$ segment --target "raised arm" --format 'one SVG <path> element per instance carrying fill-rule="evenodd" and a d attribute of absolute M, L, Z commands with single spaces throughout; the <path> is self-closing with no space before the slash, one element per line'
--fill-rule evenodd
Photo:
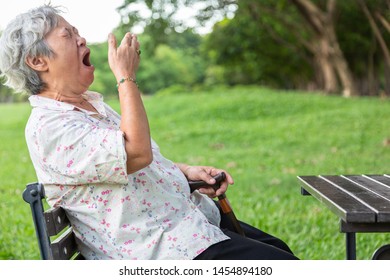
<path fill-rule="evenodd" d="M 139 50 L 139 42 L 134 34 L 127 33 L 122 40 L 118 48 L 117 41 L 113 34 L 109 34 L 108 45 L 108 59 L 110 67 L 117 81 L 119 95 L 121 114 L 121 125 L 120 127 L 124 134 L 125 144 L 125 148 L 127 156 L 127 173 L 130 174 L 139 170 L 150 164 L 153 158 L 151 144 L 149 125 L 147 115 L 142 100 L 141 95 L 136 82 L 136 73 L 140 61 Z"/>

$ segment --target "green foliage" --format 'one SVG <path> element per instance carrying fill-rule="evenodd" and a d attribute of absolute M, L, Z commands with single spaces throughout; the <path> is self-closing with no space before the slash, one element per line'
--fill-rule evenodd
<path fill-rule="evenodd" d="M 180 1 L 172 0 L 125 0 L 123 5 L 118 8 L 122 18 L 122 23 L 118 28 L 123 34 L 137 26 L 142 26 L 144 29 L 144 33 L 150 35 L 153 40 L 154 46 L 157 46 L 161 44 L 167 44 L 168 35 L 176 32 L 173 16 L 176 12 Z"/>
<path fill-rule="evenodd" d="M 364 14 L 358 5 L 352 5 L 346 1 L 340 1 L 339 6 L 339 14 L 337 18 L 337 23 L 336 27 L 339 41 L 351 68 L 358 77 L 365 80 L 367 73 L 367 65 L 372 58 L 375 67 L 378 71 L 382 66 L 383 59 L 381 50 L 376 40 L 372 30 Z M 373 1 L 365 1 L 372 13 L 385 11 L 389 9 L 385 1 L 379 0 L 375 0 Z M 390 33 L 385 30 L 381 24 L 377 23 L 383 37 L 386 43 L 390 44 Z"/>
<path fill-rule="evenodd" d="M 260 84 L 268 86 L 288 89 L 293 88 L 301 88 L 312 80 L 314 76 L 311 61 L 306 50 L 301 46 L 292 29 L 299 29 L 300 37 L 308 38 L 306 27 L 296 9 L 287 0 L 254 2 L 249 0 L 239 1 L 235 17 L 229 20 L 225 19 L 214 26 L 213 31 L 206 39 L 203 48 L 209 50 L 208 56 L 214 64 L 218 65 L 225 69 L 224 73 L 226 82 L 233 85 L 240 84 Z"/>
<path fill-rule="evenodd" d="M 179 94 L 187 93 L 189 90 L 185 87 L 182 85 L 175 84 L 177 85 L 173 85 L 160 90 L 156 92 L 156 95 L 165 96 L 173 96 Z"/>
<path fill-rule="evenodd" d="M 177 20 L 178 8 L 185 6 L 194 8 L 197 12 L 198 26 L 221 15 L 223 20 L 214 26 L 212 33 L 206 37 L 203 47 L 203 53 L 208 63 L 202 80 L 207 84 L 224 83 L 231 85 L 244 84 L 256 84 L 287 89 L 309 88 L 324 89 L 325 76 L 318 64 L 318 59 L 322 54 L 316 45 L 321 33 L 326 35 L 327 31 L 313 28 L 307 19 L 309 14 L 301 14 L 292 1 L 284 0 L 264 0 L 260 1 L 244 0 L 211 1 L 203 0 L 156 0 L 152 1 L 134 0 L 126 0 L 120 10 L 123 16 L 123 27 L 129 28 L 144 23 L 144 29 L 154 43 L 147 48 L 157 48 L 160 44 L 172 46 L 169 42 L 171 37 L 188 28 L 188 23 Z M 379 46 L 367 19 L 356 1 L 337 1 L 335 15 L 330 16 L 328 9 L 329 2 L 324 0 L 310 0 L 309 3 L 323 12 L 324 16 L 314 15 L 322 22 L 327 21 L 335 25 L 337 37 L 329 40 L 336 40 L 341 47 L 342 57 L 346 58 L 347 66 L 345 71 L 350 72 L 356 81 L 356 86 L 360 94 L 380 94 L 378 89 L 386 80 L 383 76 L 383 52 Z M 366 1 L 372 14 L 381 13 L 388 19 L 389 13 L 385 11 L 390 8 L 385 0 Z M 388 46 L 390 40 L 390 34 L 378 23 L 382 35 Z M 149 11 L 148 15 L 142 15 L 141 3 Z M 336 91 L 337 84 L 331 89 Z M 337 65 L 332 65 L 334 72 Z"/>
<path fill-rule="evenodd" d="M 205 62 L 199 52 L 199 46 L 201 42 L 201 37 L 190 30 L 187 30 L 180 34 L 174 32 L 165 38 L 166 44 L 158 44 L 152 36 L 148 33 L 139 35 L 139 39 L 142 51 L 140 68 L 137 73 L 137 77 L 142 91 L 147 94 L 152 94 L 171 86 L 179 85 L 188 88 L 192 87 L 203 82 L 205 69 Z"/>
<path fill-rule="evenodd" d="M 215 65 L 214 65 L 207 67 L 205 74 L 205 78 L 204 85 L 207 86 L 212 86 L 221 85 L 225 84 L 227 75 L 225 74 L 226 70 L 224 67 Z"/>
<path fill-rule="evenodd" d="M 140 68 L 138 78 L 142 86 L 141 89 L 146 93 L 153 93 L 161 89 L 177 84 L 190 86 L 195 84 L 199 78 L 196 73 L 197 63 L 197 59 L 185 55 L 182 51 L 173 49 L 166 45 L 159 45 L 155 51 L 155 57 L 144 59 Z"/>
<path fill-rule="evenodd" d="M 200 46 L 202 39 L 200 35 L 194 33 L 192 29 L 182 26 L 182 22 L 173 18 L 183 1 L 169 0 L 150 1 L 130 0 L 126 0 L 123 5 L 119 10 L 122 16 L 122 23 L 117 29 L 118 34 L 122 35 L 136 26 L 143 26 L 144 30 L 139 36 L 142 52 L 142 59 L 137 78 L 143 92 L 149 94 L 162 90 L 168 87 L 179 85 L 188 88 L 203 83 L 205 75 L 206 63 L 203 56 L 200 53 Z M 144 16 L 146 8 L 148 11 L 149 16 Z M 144 9 L 139 8 L 141 4 L 144 4 Z"/>
<path fill-rule="evenodd" d="M 257 87 L 221 87 L 205 92 L 199 91 L 195 94 L 184 94 L 147 96 L 144 101 L 149 117 L 153 137 L 159 145 L 163 154 L 174 161 L 217 166 L 229 170 L 235 179 L 235 184 L 229 188 L 229 198 L 238 217 L 284 239 L 301 259 L 344 259 L 345 251 L 344 236 L 339 231 L 337 217 L 313 198 L 301 196 L 297 175 L 324 174 L 338 174 L 389 173 L 388 165 L 390 161 L 388 121 L 390 117 L 390 101 L 366 98 L 348 99 L 289 91 L 283 92 Z M 0 109 L 4 117 L 0 119 L 0 131 L 2 138 L 0 145 L 0 213 L 0 259 L 39 259 L 39 254 L 28 205 L 22 201 L 21 195 L 26 183 L 35 181 L 36 177 L 29 157 L 24 138 L 24 127 L 31 109 L 27 104 L 3 105 Z M 369 259 L 376 248 L 388 242 L 390 235 L 385 233 L 357 235 L 358 249 L 358 259 Z M 113 100 L 109 103 L 119 112 L 119 103 Z"/>

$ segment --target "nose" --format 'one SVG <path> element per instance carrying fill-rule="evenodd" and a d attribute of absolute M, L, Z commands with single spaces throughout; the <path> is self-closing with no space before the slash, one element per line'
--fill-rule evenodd
<path fill-rule="evenodd" d="M 79 36 L 77 40 L 78 46 L 86 46 L 86 39 L 83 37 Z"/>

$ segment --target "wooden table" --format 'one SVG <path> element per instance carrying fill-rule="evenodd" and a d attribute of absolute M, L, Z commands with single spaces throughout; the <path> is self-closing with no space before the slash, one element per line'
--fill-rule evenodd
<path fill-rule="evenodd" d="M 346 259 L 356 259 L 356 232 L 390 232 L 390 175 L 321 175 L 319 176 L 297 176 L 301 183 L 302 195 L 312 195 L 325 205 L 340 218 L 340 231 L 346 234 Z M 382 249 L 387 249 L 386 256 L 390 255 L 390 245 L 385 245 Z"/>

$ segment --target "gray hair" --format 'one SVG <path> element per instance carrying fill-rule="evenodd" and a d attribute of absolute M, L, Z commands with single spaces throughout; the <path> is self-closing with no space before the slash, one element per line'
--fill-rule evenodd
<path fill-rule="evenodd" d="M 53 53 L 44 38 L 49 32 L 57 26 L 60 10 L 56 7 L 51 6 L 49 4 L 28 11 L 19 15 L 11 21 L 3 32 L 0 39 L 0 78 L 5 78 L 5 85 L 13 89 L 17 92 L 26 92 L 33 95 L 41 92 L 46 86 L 39 76 L 37 72 L 31 68 L 26 63 L 26 58 L 42 56 L 50 57 Z"/>

